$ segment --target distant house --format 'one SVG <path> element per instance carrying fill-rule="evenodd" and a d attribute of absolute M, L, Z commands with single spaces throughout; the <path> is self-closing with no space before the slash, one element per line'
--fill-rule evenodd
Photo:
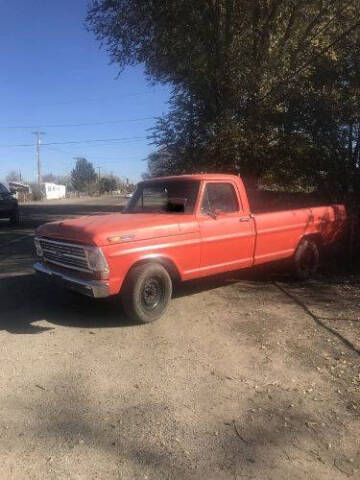
<path fill-rule="evenodd" d="M 18 201 L 23 202 L 29 200 L 32 193 L 30 185 L 15 181 L 9 181 L 8 186 L 9 190 L 13 193 L 18 200 Z"/>
<path fill-rule="evenodd" d="M 42 184 L 42 194 L 43 198 L 47 200 L 58 199 L 62 199 L 66 197 L 66 186 L 47 182 L 46 182 Z"/>

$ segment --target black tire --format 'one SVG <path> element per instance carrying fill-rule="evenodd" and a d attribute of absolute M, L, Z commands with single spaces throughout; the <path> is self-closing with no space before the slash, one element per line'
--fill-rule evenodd
<path fill-rule="evenodd" d="M 317 272 L 319 265 L 319 261 L 320 257 L 319 253 L 319 249 L 317 245 L 313 240 L 304 238 L 299 244 L 294 255 L 294 274 L 297 279 L 302 280 L 308 280 L 311 276 Z"/>
<path fill-rule="evenodd" d="M 126 313 L 130 318 L 142 323 L 147 323 L 155 321 L 165 313 L 172 295 L 172 281 L 168 272 L 163 266 L 157 263 L 149 263 L 133 267 L 127 276 L 121 292 L 122 302 Z"/>
<path fill-rule="evenodd" d="M 11 212 L 10 219 L 10 224 L 13 225 L 18 225 L 20 222 L 19 209 L 17 207 Z"/>

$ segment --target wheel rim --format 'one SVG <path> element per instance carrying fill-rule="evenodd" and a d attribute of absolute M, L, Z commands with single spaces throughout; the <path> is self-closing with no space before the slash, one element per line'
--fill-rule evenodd
<path fill-rule="evenodd" d="M 164 289 L 162 283 L 158 278 L 154 277 L 150 277 L 145 280 L 142 287 L 141 296 L 141 302 L 144 309 L 149 311 L 153 310 L 157 308 L 161 302 L 164 296 Z"/>

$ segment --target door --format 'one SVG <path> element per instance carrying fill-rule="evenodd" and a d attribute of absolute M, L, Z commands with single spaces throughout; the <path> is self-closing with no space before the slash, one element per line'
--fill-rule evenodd
<path fill-rule="evenodd" d="M 235 184 L 228 182 L 207 182 L 204 187 L 199 214 L 199 221 L 201 237 L 201 262 L 200 269 L 207 274 L 217 273 L 223 271 L 244 268 L 252 265 L 255 242 L 255 228 L 253 220 L 248 211 L 244 213 Z"/>

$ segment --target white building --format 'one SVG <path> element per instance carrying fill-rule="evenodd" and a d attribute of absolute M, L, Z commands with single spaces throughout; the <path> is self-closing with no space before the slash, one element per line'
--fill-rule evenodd
<path fill-rule="evenodd" d="M 48 199 L 46 200 L 57 199 L 62 199 L 66 197 L 66 186 L 64 185 L 59 185 L 52 183 L 51 183 L 46 182 L 42 184 L 42 190 L 43 198 Z"/>

